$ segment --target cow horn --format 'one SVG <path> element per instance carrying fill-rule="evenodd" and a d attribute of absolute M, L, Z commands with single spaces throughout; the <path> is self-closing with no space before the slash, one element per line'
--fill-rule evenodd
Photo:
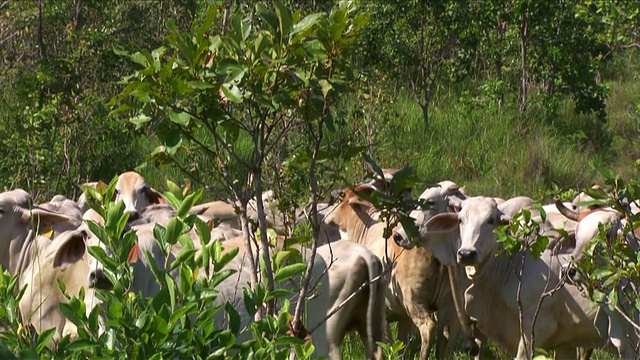
<path fill-rule="evenodd" d="M 574 221 L 579 221 L 579 214 L 578 212 L 571 209 L 567 208 L 561 200 L 557 200 L 556 199 L 555 204 L 560 213 L 561 213 L 566 217 Z"/>

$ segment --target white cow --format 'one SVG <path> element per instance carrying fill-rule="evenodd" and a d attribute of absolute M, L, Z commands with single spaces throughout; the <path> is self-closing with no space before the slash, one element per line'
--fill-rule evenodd
<path fill-rule="evenodd" d="M 448 254 L 440 260 L 451 265 L 456 261 L 465 266 L 472 283 L 465 293 L 465 311 L 476 320 L 481 332 L 504 347 L 519 359 L 527 359 L 527 345 L 521 336 L 517 296 L 519 282 L 512 264 L 522 264 L 523 257 L 527 257 L 522 277 L 521 298 L 523 328 L 527 339 L 532 338 L 531 327 L 535 313 L 538 312 L 535 328 L 535 341 L 533 348 L 555 349 L 558 358 L 576 357 L 576 347 L 597 348 L 612 343 L 624 358 L 633 358 L 635 351 L 626 336 L 634 336 L 625 323 L 607 314 L 605 308 L 593 307 L 590 300 L 583 296 L 575 286 L 563 285 L 549 297 L 545 298 L 538 311 L 539 301 L 543 293 L 557 286 L 562 275 L 562 265 L 570 260 L 567 256 L 557 256 L 546 250 L 540 259 L 534 259 L 528 254 L 519 253 L 509 256 L 502 250 L 502 244 L 497 242 L 494 230 L 496 226 L 510 219 L 491 198 L 475 197 L 466 200 L 459 214 L 446 213 L 434 216 L 421 225 L 420 244 L 430 249 L 438 248 L 435 254 Z M 460 238 L 443 239 L 436 234 L 449 232 L 459 230 Z"/>
<path fill-rule="evenodd" d="M 30 195 L 22 189 L 8 191 L 0 194 L 0 265 L 14 275 L 25 266 L 24 260 L 27 256 L 25 252 L 28 244 L 35 239 L 37 233 L 55 231 L 61 225 L 74 220 L 67 216 L 40 206 L 30 206 L 31 200 Z"/>
<path fill-rule="evenodd" d="M 571 254 L 575 259 L 580 258 L 589 242 L 599 234 L 599 225 L 608 225 L 607 239 L 612 243 L 624 225 L 620 222 L 623 215 L 617 211 L 609 207 L 596 207 L 592 209 L 573 210 L 566 207 L 564 203 L 557 201 L 556 206 L 561 214 L 567 217 L 568 220 L 576 223 L 575 230 L 575 245 Z"/>
<path fill-rule="evenodd" d="M 315 354 L 339 359 L 340 354 L 339 347 L 346 332 L 350 330 L 358 330 L 364 341 L 370 358 L 382 358 L 382 352 L 376 343 L 385 339 L 385 324 L 383 314 L 383 290 L 384 279 L 380 279 L 382 273 L 380 261 L 365 248 L 345 241 L 319 248 L 314 268 L 312 284 L 319 284 L 307 306 L 307 329 L 319 328 L 312 336 L 316 350 Z M 152 272 L 150 263 L 154 262 L 160 269 L 168 270 L 180 249 L 179 243 L 173 246 L 168 258 L 161 252 L 153 234 L 154 222 L 146 222 L 144 216 L 138 220 L 141 224 L 133 224 L 132 229 L 136 232 L 138 252 L 139 256 L 136 260 L 134 282 L 131 290 L 146 296 L 153 296 L 160 290 Z M 244 307 L 242 287 L 249 284 L 250 276 L 243 239 L 237 237 L 224 242 L 225 252 L 238 246 L 241 250 L 240 254 L 225 268 L 239 271 L 218 285 L 219 296 L 216 300 L 216 304 L 231 303 L 241 315 L 242 325 L 246 326 L 251 320 Z M 161 220 L 165 218 L 167 209 L 151 206 L 153 217 Z M 223 311 L 219 311 L 214 320 L 217 326 L 223 326 L 226 321 Z M 346 302 L 348 297 L 362 285 L 372 283 L 365 290 Z M 98 279 L 99 265 L 91 270 L 90 280 Z M 324 318 L 344 302 L 347 303 L 324 323 Z M 200 248 L 195 232 L 189 234 L 194 240 L 194 247 L 198 252 Z M 241 342 L 252 335 L 247 330 L 236 341 Z M 175 281 L 179 281 L 177 269 L 170 273 Z M 300 280 L 297 280 L 285 286 L 296 287 Z M 146 258 L 143 250 L 148 251 L 152 258 Z M 205 272 L 201 271 L 199 276 L 204 276 Z"/>
<path fill-rule="evenodd" d="M 0 194 L 0 260 L 4 269 L 8 269 L 11 274 L 18 276 L 18 287 L 28 286 L 19 304 L 23 321 L 31 323 L 38 332 L 53 327 L 57 328 L 52 341 L 57 341 L 65 334 L 73 335 L 75 326 L 64 318 L 59 309 L 59 303 L 67 301 L 58 286 L 57 280 L 63 281 L 66 285 L 68 293 L 72 295 L 77 294 L 81 286 L 87 287 L 88 262 L 77 262 L 84 256 L 84 252 L 80 255 L 78 243 L 83 243 L 87 232 L 78 229 L 82 222 L 77 216 L 80 210 L 74 202 L 59 198 L 55 202 L 29 207 L 30 197 L 24 190 L 18 189 Z M 83 273 L 85 276 L 76 276 Z"/>
<path fill-rule="evenodd" d="M 307 315 L 305 326 L 307 330 L 316 330 L 310 335 L 316 349 L 315 356 L 328 356 L 332 359 L 340 359 L 340 346 L 346 333 L 351 330 L 357 330 L 363 340 L 368 358 L 382 359 L 382 351 L 376 343 L 386 339 L 386 323 L 384 317 L 384 291 L 386 280 L 382 276 L 382 264 L 366 247 L 344 240 L 318 247 L 311 280 L 311 296 L 306 305 Z M 240 248 L 239 253 L 226 268 L 237 270 L 237 273 L 228 278 L 216 288 L 220 293 L 217 301 L 230 303 L 238 310 L 243 328 L 253 321 L 244 308 L 241 288 L 250 285 L 250 275 L 243 238 L 227 240 L 223 245 L 226 252 L 234 248 Z M 300 283 L 300 278 L 295 278 L 279 285 L 296 289 Z M 367 283 L 372 284 L 362 292 L 350 299 L 360 286 Z M 236 341 L 241 342 L 250 338 L 249 332 L 243 332 Z M 310 253 L 300 248 L 304 258 L 308 261 Z M 225 319 L 221 317 L 215 323 L 224 323 Z M 297 291 L 291 302 L 297 300 Z M 278 240 L 278 248 L 282 247 L 282 242 Z M 325 323 L 325 317 L 333 313 Z M 343 302 L 345 306 L 337 310 Z"/>

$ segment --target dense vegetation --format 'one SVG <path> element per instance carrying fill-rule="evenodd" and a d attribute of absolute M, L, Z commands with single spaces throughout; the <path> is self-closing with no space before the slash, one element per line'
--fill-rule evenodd
<path fill-rule="evenodd" d="M 627 179 L 636 174 L 636 159 L 640 159 L 640 59 L 638 55 L 640 2 L 561 2 L 554 4 L 526 0 L 454 1 L 355 1 L 338 10 L 327 0 L 258 4 L 236 1 L 200 1 L 150 2 L 78 0 L 74 1 L 1 2 L 0 7 L 1 84 L 0 137 L 2 144 L 0 186 L 25 188 L 40 202 L 60 193 L 73 197 L 79 194 L 78 183 L 110 179 L 119 172 L 136 168 L 157 188 L 164 190 L 168 179 L 204 190 L 201 200 L 232 197 L 245 202 L 261 190 L 273 188 L 286 206 L 323 198 L 329 189 L 362 179 L 367 170 L 358 154 L 365 151 L 383 167 L 411 166 L 425 183 L 447 179 L 465 185 L 470 193 L 507 197 L 523 193 L 539 200 L 574 194 L 576 190 L 604 180 L 595 168 L 607 168 Z M 273 58 L 258 62 L 268 50 Z M 323 11 L 332 16 L 311 15 Z"/>
<path fill-rule="evenodd" d="M 459 3 L 446 1 L 397 3 L 393 1 L 364 2 L 359 10 L 372 16 L 357 51 L 350 58 L 354 66 L 353 91 L 341 96 L 332 107 L 336 125 L 349 131 L 327 136 L 327 143 L 363 146 L 384 166 L 397 167 L 409 163 L 423 177 L 435 180 L 449 178 L 468 186 L 471 191 L 496 195 L 531 194 L 587 186 L 599 180 L 588 164 L 592 161 L 628 176 L 639 153 L 636 144 L 639 118 L 637 40 L 638 6 L 634 1 L 617 4 L 591 2 L 544 5 L 524 0 Z M 3 188 L 25 187 L 40 200 L 58 193 L 78 194 L 77 183 L 111 178 L 114 173 L 141 165 L 157 144 L 142 131 L 134 131 L 132 125 L 111 114 L 105 103 L 121 90 L 120 77 L 131 73 L 134 65 L 113 51 L 153 49 L 165 44 L 166 20 L 173 18 L 178 29 L 187 29 L 193 20 L 202 17 L 208 2 L 194 0 L 162 3 L 114 1 L 108 2 L 82 1 L 2 3 L 2 109 L 0 115 L 3 149 L 0 173 Z M 163 189 L 165 174 L 178 181 L 184 176 L 173 166 L 159 172 L 151 168 L 142 171 L 152 176 L 151 183 Z M 330 9 L 331 1 L 294 2 L 305 13 Z M 244 3 L 226 2 L 226 6 L 250 15 L 252 7 Z M 361 166 L 351 167 L 348 178 L 361 178 Z M 214 26 L 220 30 L 224 23 L 219 18 Z"/>

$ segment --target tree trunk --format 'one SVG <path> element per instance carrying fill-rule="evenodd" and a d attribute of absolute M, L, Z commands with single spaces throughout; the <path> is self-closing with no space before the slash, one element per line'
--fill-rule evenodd
<path fill-rule="evenodd" d="M 500 9 L 497 14 L 497 39 L 496 50 L 502 47 L 504 35 L 506 28 L 506 22 L 502 21 L 501 17 L 503 12 Z M 496 77 L 499 83 L 503 80 L 502 72 L 502 53 L 498 50 L 495 63 L 496 71 Z M 501 89 L 498 95 L 498 103 L 499 109 L 502 109 L 504 104 L 504 94 Z"/>
<path fill-rule="evenodd" d="M 521 22 L 520 33 L 521 37 L 520 41 L 521 47 L 521 70 L 520 93 L 520 99 L 519 110 L 522 115 L 526 109 L 527 101 L 528 80 L 527 57 L 528 43 L 527 39 L 528 35 L 528 15 L 526 5 L 522 5 L 524 6 L 521 16 Z"/>
<path fill-rule="evenodd" d="M 424 133 L 427 134 L 429 130 L 429 113 L 428 115 L 430 105 L 428 100 L 429 96 L 427 91 L 425 91 L 425 100 L 420 106 L 422 110 L 424 126 Z"/>
<path fill-rule="evenodd" d="M 38 41 L 40 54 L 40 58 L 42 59 L 46 59 L 46 49 L 43 36 L 42 11 L 42 0 L 39 0 L 37 4 L 38 8 Z"/>
<path fill-rule="evenodd" d="M 264 149 L 266 148 L 264 130 L 266 126 L 264 119 L 265 115 L 260 122 L 259 129 L 256 129 L 254 135 L 254 159 L 253 166 L 251 170 L 253 177 L 257 210 L 258 214 L 258 225 L 260 233 L 260 250 L 259 254 L 264 262 L 266 279 L 262 279 L 268 293 L 274 291 L 274 275 L 270 257 L 266 223 L 266 217 L 262 195 L 263 191 L 262 176 L 262 165 L 264 161 Z M 273 315 L 275 310 L 275 300 L 269 300 L 266 305 L 266 311 L 267 315 Z"/>
<path fill-rule="evenodd" d="M 238 199 L 240 204 L 240 212 L 239 216 L 244 239 L 244 245 L 247 250 L 247 253 L 251 278 L 251 289 L 254 289 L 258 283 L 258 276 L 259 264 L 255 257 L 253 249 L 251 237 L 253 232 L 249 224 L 247 213 L 247 199 Z M 262 318 L 261 310 L 262 309 L 258 308 L 253 320 L 257 321 Z"/>

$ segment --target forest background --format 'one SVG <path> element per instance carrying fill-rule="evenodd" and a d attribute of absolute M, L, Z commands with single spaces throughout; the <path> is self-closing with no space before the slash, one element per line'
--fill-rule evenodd
<path fill-rule="evenodd" d="M 606 167 L 623 176 L 632 176 L 640 151 L 640 89 L 638 49 L 639 3 L 633 2 L 490 0 L 465 2 L 449 1 L 362 1 L 358 10 L 371 18 L 350 59 L 354 74 L 350 91 L 331 104 L 336 131 L 324 137 L 328 147 L 361 147 L 385 167 L 412 166 L 421 178 L 438 181 L 446 178 L 466 186 L 471 193 L 507 197 L 522 193 L 542 200 L 564 190 L 585 187 L 600 180 L 592 165 Z M 170 161 L 158 169 L 148 156 L 161 143 L 144 128 L 138 130 L 105 104 L 123 89 L 121 78 L 132 73 L 135 64 L 113 50 L 155 49 L 165 43 L 167 19 L 173 18 L 178 28 L 187 29 L 194 20 L 202 17 L 210 1 L 3 1 L 0 5 L 0 143 L 0 187 L 25 189 L 41 201 L 57 194 L 79 195 L 78 183 L 110 179 L 117 173 L 137 167 L 154 187 L 166 189 L 165 178 L 183 183 L 184 173 Z M 288 5 L 305 13 L 330 10 L 333 1 L 292 1 Z M 358 156 L 341 170 L 343 179 L 360 179 L 367 170 Z M 249 13 L 254 5 L 247 2 L 218 1 L 221 10 L 234 8 Z M 223 188 L 212 185 L 202 200 L 223 197 Z M 216 184 L 203 173 L 203 182 Z"/>

